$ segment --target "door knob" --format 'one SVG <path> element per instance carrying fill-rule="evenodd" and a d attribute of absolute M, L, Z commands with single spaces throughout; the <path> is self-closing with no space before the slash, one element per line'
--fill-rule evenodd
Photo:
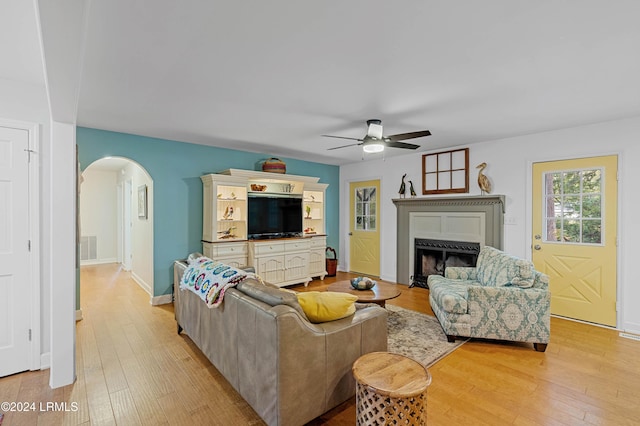
<path fill-rule="evenodd" d="M 349 232 L 348 235 L 351 236 L 354 234 L 351 232 Z"/>
<path fill-rule="evenodd" d="M 541 250 L 541 246 L 537 244 L 534 246 L 535 251 L 536 250 Z"/>

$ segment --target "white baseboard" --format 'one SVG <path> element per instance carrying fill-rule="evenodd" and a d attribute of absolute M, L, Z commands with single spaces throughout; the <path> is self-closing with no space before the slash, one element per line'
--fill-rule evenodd
<path fill-rule="evenodd" d="M 155 306 L 160 305 L 172 303 L 173 299 L 172 294 L 168 294 L 164 295 L 152 297 L 150 301 L 151 305 Z"/>
<path fill-rule="evenodd" d="M 132 270 L 131 272 L 131 276 L 136 283 L 147 293 L 151 296 L 153 294 L 152 289 L 153 288 L 134 272 Z"/>
<path fill-rule="evenodd" d="M 640 335 L 640 324 L 636 323 L 628 322 L 623 325 L 623 331 L 626 332 Z"/>
<path fill-rule="evenodd" d="M 107 258 L 109 259 L 104 259 L 86 260 L 82 260 L 80 263 L 81 266 L 88 266 L 106 264 L 114 263 L 118 263 L 117 259 L 115 258 Z"/>
<path fill-rule="evenodd" d="M 42 370 L 49 369 L 51 361 L 50 362 L 51 356 L 50 352 L 45 353 L 41 354 L 40 359 L 40 369 Z"/>
<path fill-rule="evenodd" d="M 75 320 L 78 321 L 82 320 L 83 318 L 82 310 L 81 309 L 77 309 L 75 313 Z"/>

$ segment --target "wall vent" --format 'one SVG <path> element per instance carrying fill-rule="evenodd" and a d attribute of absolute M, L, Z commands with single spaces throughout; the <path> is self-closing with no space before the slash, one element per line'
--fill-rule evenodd
<path fill-rule="evenodd" d="M 83 261 L 93 260 L 97 260 L 97 236 L 80 236 L 80 260 Z"/>

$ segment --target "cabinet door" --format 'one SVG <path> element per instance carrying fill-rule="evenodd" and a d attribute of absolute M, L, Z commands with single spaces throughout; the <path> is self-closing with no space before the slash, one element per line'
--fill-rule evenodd
<path fill-rule="evenodd" d="M 312 276 L 320 275 L 320 274 L 324 275 L 325 271 L 326 264 L 326 260 L 325 249 L 311 249 L 309 256 L 309 275 Z"/>
<path fill-rule="evenodd" d="M 300 279 L 304 279 L 309 277 L 309 252 L 301 253 L 289 254 L 285 256 L 285 272 L 284 277 L 285 281 L 295 280 Z"/>
<path fill-rule="evenodd" d="M 281 256 L 270 256 L 257 258 L 256 273 L 264 279 L 267 282 L 275 284 L 279 283 L 285 280 L 285 261 L 284 256 L 280 255 Z"/>

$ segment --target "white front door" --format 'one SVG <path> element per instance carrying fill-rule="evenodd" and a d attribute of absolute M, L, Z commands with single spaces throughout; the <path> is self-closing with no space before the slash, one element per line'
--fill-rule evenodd
<path fill-rule="evenodd" d="M 29 136 L 27 130 L 0 127 L 0 377 L 28 370 L 30 365 L 30 317 L 31 313 L 30 294 L 31 290 L 29 264 L 29 151 Z"/>

